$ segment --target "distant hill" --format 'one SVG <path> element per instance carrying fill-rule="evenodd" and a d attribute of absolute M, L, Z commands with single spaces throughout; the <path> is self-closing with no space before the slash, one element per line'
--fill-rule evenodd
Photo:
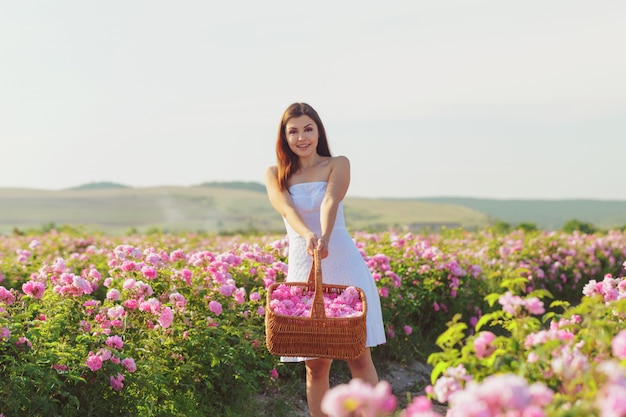
<path fill-rule="evenodd" d="M 16 228 L 25 230 L 40 228 L 44 225 L 80 225 L 110 233 L 124 233 L 131 228 L 141 232 L 153 229 L 168 231 L 202 231 L 211 233 L 252 232 L 284 233 L 283 220 L 271 206 L 265 193 L 260 191 L 258 186 L 245 185 L 253 190 L 224 185 L 208 185 L 195 187 L 101 188 L 89 187 L 78 189 L 56 191 L 24 189 L 0 189 L 0 233 L 6 233 Z M 487 216 L 473 209 L 446 204 L 411 201 L 389 201 L 347 197 L 344 209 L 348 226 L 353 230 L 386 230 L 393 227 L 414 231 L 428 229 L 434 230 L 444 227 L 480 228 L 488 224 Z"/>
<path fill-rule="evenodd" d="M 121 184 L 110 182 L 93 182 L 89 183 L 70 188 L 70 190 L 83 190 L 104 189 L 114 189 L 127 188 L 131 188 L 131 187 Z"/>
<path fill-rule="evenodd" d="M 0 233 L 7 233 L 14 229 L 38 229 L 45 225 L 80 225 L 109 233 L 126 233 L 130 228 L 141 232 L 153 229 L 168 231 L 200 231 L 212 233 L 230 233 L 255 231 L 261 233 L 284 233 L 284 222 L 271 206 L 267 198 L 263 184 L 250 182 L 207 182 L 199 186 L 187 187 L 176 186 L 136 188 L 108 182 L 87 184 L 66 190 L 0 189 Z M 474 229 L 486 227 L 499 221 L 507 222 L 513 226 L 523 223 L 533 223 L 543 229 L 558 230 L 569 220 L 578 220 L 605 229 L 626 226 L 626 201 L 572 200 L 507 200 L 449 197 L 406 199 L 379 199 L 347 197 L 344 206 L 347 225 L 352 230 L 378 231 L 392 229 L 416 231 L 437 230 L 443 227 Z"/>
<path fill-rule="evenodd" d="M 524 222 L 535 223 L 538 227 L 553 230 L 560 229 L 566 221 L 574 219 L 590 223 L 597 227 L 607 229 L 626 225 L 626 201 L 612 201 L 575 199 L 553 200 L 520 199 L 506 200 L 454 197 L 434 197 L 432 198 L 418 198 L 414 201 L 449 204 L 467 207 L 486 214 L 491 221 L 503 221 L 514 225 Z"/>
<path fill-rule="evenodd" d="M 244 190 L 255 191 L 265 193 L 267 188 L 262 184 L 257 182 L 249 182 L 235 181 L 233 182 L 205 182 L 200 184 L 200 186 L 205 187 L 212 187 L 223 188 Z"/>

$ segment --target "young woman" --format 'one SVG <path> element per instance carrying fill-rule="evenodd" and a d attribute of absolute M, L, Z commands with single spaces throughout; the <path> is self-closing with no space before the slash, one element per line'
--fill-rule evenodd
<path fill-rule="evenodd" d="M 272 205 L 284 219 L 289 241 L 288 267 L 287 282 L 306 282 L 311 267 L 313 252 L 317 249 L 321 254 L 324 283 L 355 286 L 363 289 L 368 304 L 366 346 L 372 347 L 386 342 L 378 291 L 370 272 L 347 230 L 344 221 L 342 201 L 346 194 L 350 180 L 350 161 L 344 156 L 331 156 L 323 124 L 316 111 L 306 103 L 294 103 L 287 108 L 282 117 L 276 143 L 277 165 L 267 169 L 265 178 L 268 196 Z M 282 358 L 283 361 L 305 361 L 307 398 L 311 417 L 324 416 L 320 408 L 322 399 L 329 388 L 329 377 L 332 360 L 320 358 Z M 359 378 L 373 385 L 377 385 L 378 377 L 369 349 L 365 349 L 364 353 L 356 359 L 347 361 L 353 378 Z"/>

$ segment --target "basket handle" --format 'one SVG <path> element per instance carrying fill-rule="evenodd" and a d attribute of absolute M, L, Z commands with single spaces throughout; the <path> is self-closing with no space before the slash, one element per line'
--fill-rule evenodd
<path fill-rule="evenodd" d="M 320 254 L 318 249 L 315 248 L 312 266 L 309 276 L 309 283 L 314 280 L 315 288 L 314 297 L 311 309 L 311 318 L 326 318 L 325 309 L 323 298 L 323 288 L 321 264 Z"/>

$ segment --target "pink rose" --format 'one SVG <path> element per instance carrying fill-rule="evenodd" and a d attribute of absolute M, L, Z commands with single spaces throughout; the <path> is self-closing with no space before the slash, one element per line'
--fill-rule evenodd
<path fill-rule="evenodd" d="M 122 374 L 118 373 L 116 377 L 112 376 L 110 376 L 110 384 L 112 388 L 116 391 L 120 391 L 123 387 L 124 386 L 123 382 L 124 378 Z"/>
<path fill-rule="evenodd" d="M 614 337 L 611 344 L 612 346 L 613 355 L 619 359 L 626 359 L 626 330 L 622 330 Z"/>
<path fill-rule="evenodd" d="M 107 338 L 105 342 L 106 345 L 112 348 L 119 349 L 123 348 L 123 341 L 121 337 L 117 335 L 115 335 Z"/>
<path fill-rule="evenodd" d="M 222 312 L 223 311 L 222 306 L 219 302 L 213 300 L 209 302 L 209 309 L 215 314 L 219 316 Z"/>
<path fill-rule="evenodd" d="M 167 328 L 172 324 L 174 315 L 173 316 L 173 312 L 169 307 L 165 307 L 161 312 L 160 316 L 158 320 L 159 324 L 164 328 Z"/>
<path fill-rule="evenodd" d="M 495 336 L 492 332 L 486 331 L 482 331 L 474 340 L 474 347 L 478 358 L 485 358 L 491 356 L 496 349 L 496 347 L 491 343 L 495 340 Z"/>
<path fill-rule="evenodd" d="M 122 360 L 121 363 L 128 372 L 133 373 L 137 370 L 136 364 L 133 358 L 126 358 Z"/>
<path fill-rule="evenodd" d="M 99 355 L 95 355 L 91 350 L 87 359 L 86 364 L 90 369 L 90 370 L 95 372 L 95 371 L 99 370 L 102 366 L 102 359 Z"/>

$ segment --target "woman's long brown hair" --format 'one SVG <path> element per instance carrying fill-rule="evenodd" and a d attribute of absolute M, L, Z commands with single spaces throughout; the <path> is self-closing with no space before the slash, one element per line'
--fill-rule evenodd
<path fill-rule="evenodd" d="M 316 150 L 319 155 L 324 156 L 331 156 L 324 126 L 317 112 L 309 105 L 305 103 L 293 103 L 287 108 L 283 114 L 279 128 L 276 146 L 278 173 L 278 182 L 280 190 L 283 191 L 288 188 L 287 184 L 289 179 L 300 167 L 299 158 L 290 148 L 287 142 L 285 130 L 286 124 L 291 118 L 298 117 L 305 115 L 311 118 L 317 126 L 319 136 Z"/>

